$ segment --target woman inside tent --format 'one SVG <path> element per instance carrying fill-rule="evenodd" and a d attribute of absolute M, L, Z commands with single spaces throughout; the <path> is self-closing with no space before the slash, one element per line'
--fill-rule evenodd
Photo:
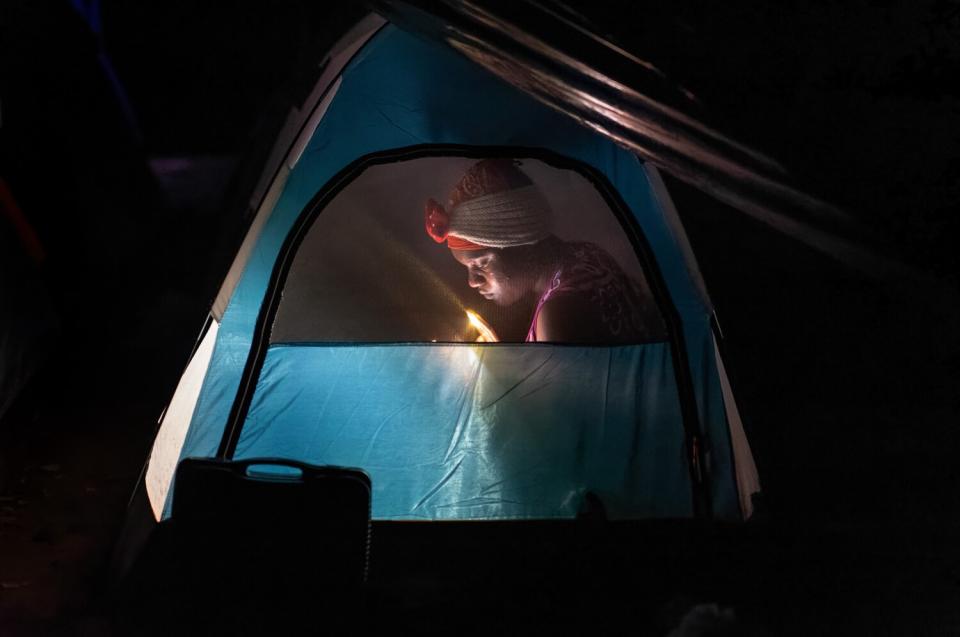
<path fill-rule="evenodd" d="M 467 269 L 468 284 L 482 296 L 501 306 L 513 305 L 524 299 L 536 299 L 526 338 L 526 342 L 613 343 L 633 343 L 662 339 L 666 328 L 647 287 L 626 274 L 607 252 L 593 243 L 565 241 L 554 235 L 551 228 L 552 211 L 543 193 L 518 166 L 520 162 L 508 159 L 489 159 L 478 162 L 467 171 L 452 191 L 446 208 L 431 198 L 425 203 L 425 230 L 438 243 L 446 243 L 453 257 Z"/>

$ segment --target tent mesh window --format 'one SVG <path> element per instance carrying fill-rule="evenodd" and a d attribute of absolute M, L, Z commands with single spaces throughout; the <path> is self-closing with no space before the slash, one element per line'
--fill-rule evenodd
<path fill-rule="evenodd" d="M 691 515 L 690 479 L 673 361 L 665 325 L 632 244 L 602 196 L 581 174 L 531 159 L 487 160 L 492 176 L 473 158 L 428 157 L 369 167 L 321 210 L 304 234 L 285 279 L 266 354 L 234 457 L 289 457 L 315 464 L 359 467 L 371 476 L 373 517 L 379 519 L 568 519 L 598 506 L 609 518 Z"/>
<path fill-rule="evenodd" d="M 300 246 L 284 285 L 283 296 L 272 328 L 271 343 L 343 342 L 473 342 L 479 337 L 478 318 L 503 342 L 524 342 L 530 335 L 531 320 L 545 294 L 560 311 L 555 340 L 548 333 L 537 339 L 610 344 L 667 340 L 665 327 L 636 254 L 612 212 L 591 183 L 574 171 L 554 168 L 535 160 L 486 160 L 447 157 L 419 159 L 370 167 L 320 212 Z M 446 215 L 450 239 L 440 245 L 425 229 L 425 207 L 431 198 L 440 206 L 439 216 Z M 446 246 L 464 246 L 458 234 L 466 235 L 488 250 L 448 250 Z M 510 246 L 491 250 L 489 243 Z"/>

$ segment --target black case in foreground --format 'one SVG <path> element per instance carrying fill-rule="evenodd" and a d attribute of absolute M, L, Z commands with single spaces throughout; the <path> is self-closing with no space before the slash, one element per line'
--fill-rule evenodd
<path fill-rule="evenodd" d="M 321 582 L 360 583 L 365 580 L 368 566 L 371 486 L 369 477 L 360 470 L 337 467 L 323 467 L 282 459 L 269 458 L 232 461 L 187 458 L 179 463 L 176 475 L 172 514 L 179 545 L 205 566 L 216 569 L 220 577 L 234 578 L 234 584 L 272 588 Z"/>

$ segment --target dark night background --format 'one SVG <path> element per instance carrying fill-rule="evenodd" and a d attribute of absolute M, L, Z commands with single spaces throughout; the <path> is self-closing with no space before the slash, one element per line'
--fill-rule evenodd
<path fill-rule="evenodd" d="M 761 513 L 740 532 L 714 539 L 700 568 L 664 578 L 672 587 L 651 627 L 664 635 L 695 602 L 718 602 L 738 614 L 745 634 L 957 634 L 960 630 L 960 476 L 955 459 L 960 421 L 960 363 L 957 241 L 960 215 L 960 3 L 940 0 L 880 3 L 773 3 L 756 0 L 702 6 L 692 1 L 623 2 L 585 2 L 582 10 L 626 49 L 653 63 L 697 98 L 697 116 L 781 161 L 803 187 L 848 210 L 870 228 L 869 246 L 913 268 L 909 280 L 879 280 L 856 272 L 675 181 L 668 182 L 718 310 L 732 378 L 765 491 Z M 83 15 L 84 2 L 10 1 L 0 7 L 0 172 L 44 246 L 43 260 L 6 258 L 2 280 L 27 307 L 45 346 L 29 353 L 37 371 L 0 422 L 0 634 L 113 634 L 105 566 L 161 411 L 169 398 L 244 228 L 244 214 L 233 198 L 259 156 L 258 140 L 282 122 L 284 98 L 301 94 L 322 54 L 366 9 L 358 3 L 284 2 L 100 2 L 99 16 Z M 119 103 L 97 55 L 104 51 L 129 102 Z"/>

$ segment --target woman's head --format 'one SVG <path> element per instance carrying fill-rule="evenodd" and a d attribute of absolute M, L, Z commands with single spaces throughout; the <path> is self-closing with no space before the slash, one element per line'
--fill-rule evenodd
<path fill-rule="evenodd" d="M 538 274 L 534 265 L 543 257 L 538 245 L 550 236 L 552 214 L 548 203 L 540 190 L 518 166 L 518 162 L 510 159 L 487 159 L 473 165 L 460 180 L 451 193 L 446 208 L 431 198 L 425 205 L 426 232 L 438 243 L 446 242 L 454 258 L 467 268 L 468 283 L 484 297 L 501 305 L 512 305 L 536 285 Z"/>
<path fill-rule="evenodd" d="M 475 250 L 481 248 L 506 248 L 536 243 L 550 234 L 552 213 L 549 204 L 538 187 L 519 168 L 513 159 L 487 159 L 474 164 L 464 175 L 451 192 L 446 207 L 431 198 L 425 204 L 425 225 L 428 235 L 439 243 L 446 242 L 450 250 Z"/>

